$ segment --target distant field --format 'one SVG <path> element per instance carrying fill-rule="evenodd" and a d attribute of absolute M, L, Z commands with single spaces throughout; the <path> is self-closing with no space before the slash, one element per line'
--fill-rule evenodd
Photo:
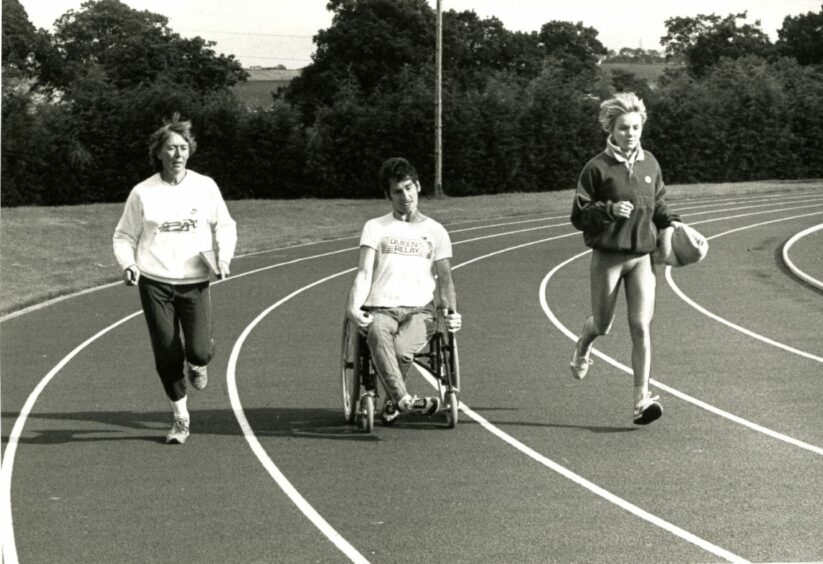
<path fill-rule="evenodd" d="M 675 68 L 675 65 L 663 63 L 646 64 L 626 63 L 602 63 L 601 68 L 606 71 L 618 69 L 633 73 L 639 78 L 647 81 L 651 86 L 655 86 L 666 68 Z"/>
<path fill-rule="evenodd" d="M 300 74 L 300 69 L 246 69 L 250 76 L 247 82 L 236 85 L 232 89 L 238 99 L 251 109 L 271 107 L 272 102 L 272 93 L 279 89 L 287 86 L 292 79 Z"/>
<path fill-rule="evenodd" d="M 232 90 L 239 101 L 243 103 L 247 108 L 254 109 L 269 109 L 273 101 L 272 93 L 277 91 L 279 87 L 284 87 L 288 85 L 289 81 L 278 80 L 264 81 L 251 81 L 235 85 Z"/>

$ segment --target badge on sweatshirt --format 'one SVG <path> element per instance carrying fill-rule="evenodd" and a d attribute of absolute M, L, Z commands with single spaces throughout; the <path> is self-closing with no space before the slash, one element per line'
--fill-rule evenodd
<path fill-rule="evenodd" d="M 646 183 L 651 183 L 652 181 L 651 177 L 649 176 L 645 176 L 645 179 L 644 179 Z"/>

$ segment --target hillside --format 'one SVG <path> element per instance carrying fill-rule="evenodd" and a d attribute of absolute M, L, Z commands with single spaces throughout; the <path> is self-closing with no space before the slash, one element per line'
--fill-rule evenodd
<path fill-rule="evenodd" d="M 606 72 L 617 69 L 632 73 L 639 78 L 647 81 L 652 88 L 656 87 L 659 78 L 667 68 L 676 68 L 678 65 L 667 63 L 653 63 L 649 64 L 637 63 L 617 63 L 603 62 L 600 67 Z"/>
<path fill-rule="evenodd" d="M 235 85 L 232 89 L 238 99 L 249 108 L 268 108 L 272 102 L 272 93 L 288 85 L 291 80 L 300 74 L 300 69 L 288 69 L 252 68 L 245 70 L 250 74 L 247 82 Z"/>

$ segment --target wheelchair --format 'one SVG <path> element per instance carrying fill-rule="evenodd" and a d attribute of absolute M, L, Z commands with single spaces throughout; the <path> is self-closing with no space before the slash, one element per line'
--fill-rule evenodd
<path fill-rule="evenodd" d="M 373 432 L 376 402 L 379 397 L 378 384 L 379 378 L 374 367 L 366 337 L 344 316 L 341 361 L 343 412 L 346 423 L 356 424 L 359 430 L 366 433 Z M 457 340 L 454 334 L 446 329 L 444 315 L 438 311 L 434 333 L 421 351 L 415 354 L 413 363 L 433 376 L 436 381 L 447 428 L 455 428 L 458 422 L 460 381 Z"/>

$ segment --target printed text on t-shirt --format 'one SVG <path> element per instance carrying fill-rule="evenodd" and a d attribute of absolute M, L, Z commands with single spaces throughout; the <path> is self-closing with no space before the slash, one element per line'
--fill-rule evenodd
<path fill-rule="evenodd" d="M 380 242 L 380 254 L 395 254 L 411 256 L 416 256 L 430 260 L 433 254 L 433 245 L 430 241 L 424 240 L 406 239 L 394 237 L 383 237 Z"/>

